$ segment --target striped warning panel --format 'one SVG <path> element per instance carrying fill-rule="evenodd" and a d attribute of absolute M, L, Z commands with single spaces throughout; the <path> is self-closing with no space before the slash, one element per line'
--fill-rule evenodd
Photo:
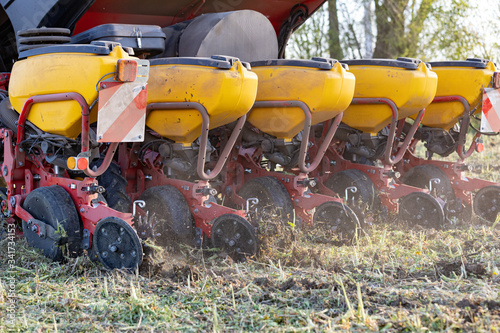
<path fill-rule="evenodd" d="M 483 99 L 482 113 L 481 124 L 481 132 L 496 133 L 500 132 L 500 90 L 492 88 L 484 88 Z"/>
<path fill-rule="evenodd" d="M 147 96 L 147 83 L 137 81 L 124 83 L 108 82 L 102 82 L 99 94 L 98 119 L 97 130 L 98 142 L 142 142 L 144 138 L 146 116 Z"/>

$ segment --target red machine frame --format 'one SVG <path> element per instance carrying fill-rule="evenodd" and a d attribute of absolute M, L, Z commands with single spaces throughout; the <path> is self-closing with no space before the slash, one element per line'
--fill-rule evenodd
<path fill-rule="evenodd" d="M 395 164 L 402 160 L 407 149 L 412 142 L 413 137 L 419 126 L 425 114 L 425 109 L 421 110 L 415 120 L 403 143 L 400 144 L 396 139 L 400 137 L 402 133 L 405 120 L 398 120 L 399 114 L 398 108 L 394 102 L 387 98 L 354 98 L 351 104 L 384 104 L 390 107 L 392 114 L 391 123 L 389 126 L 389 133 L 383 161 L 384 166 L 380 167 L 355 163 L 347 160 L 341 157 L 346 144 L 338 141 L 330 145 L 321 165 L 312 175 L 319 180 L 318 191 L 326 195 L 332 195 L 335 193 L 325 186 L 324 183 L 332 174 L 351 169 L 356 169 L 361 171 L 368 176 L 378 190 L 382 205 L 386 207 L 393 212 L 397 212 L 399 207 L 397 200 L 413 192 L 420 192 L 429 193 L 428 190 L 418 188 L 399 183 L 393 180 L 394 173 L 393 168 Z"/>
<path fill-rule="evenodd" d="M 210 127 L 209 115 L 205 107 L 199 103 L 193 102 L 171 102 L 169 103 L 153 103 L 148 105 L 147 111 L 158 110 L 189 110 L 196 109 L 202 117 L 202 126 L 197 165 L 197 171 L 200 181 L 194 182 L 169 178 L 164 174 L 162 166 L 162 157 L 157 153 L 150 151 L 144 161 L 140 161 L 137 152 L 141 144 L 136 143 L 129 149 L 126 144 L 121 144 L 119 148 L 119 164 L 128 182 L 127 192 L 132 200 L 138 199 L 145 190 L 152 187 L 164 185 L 171 185 L 178 189 L 183 195 L 194 218 L 196 227 L 200 229 L 210 239 L 213 219 L 225 214 L 235 214 L 246 219 L 246 211 L 229 208 L 212 202 L 206 204 L 209 200 L 211 195 L 215 195 L 216 191 L 210 187 L 209 181 L 217 177 L 222 170 L 246 121 L 246 116 L 240 117 L 214 169 L 208 175 L 205 171 L 206 154 L 208 142 L 208 135 Z"/>
<path fill-rule="evenodd" d="M 310 192 L 308 187 L 314 187 L 316 182 L 309 177 L 309 173 L 313 172 L 320 164 L 342 120 L 343 114 L 337 115 L 325 136 L 312 162 L 306 163 L 312 119 L 312 115 L 308 106 L 303 101 L 259 101 L 254 103 L 254 108 L 300 108 L 304 113 L 305 118 L 302 139 L 299 154 L 298 170 L 295 175 L 269 171 L 261 167 L 258 163 L 263 151 L 259 148 L 242 148 L 240 143 L 235 149 L 223 175 L 223 186 L 230 195 L 231 199 L 235 204 L 244 205 L 246 201 L 237 194 L 246 182 L 258 177 L 270 176 L 275 178 L 283 184 L 291 198 L 296 213 L 308 227 L 313 227 L 314 209 L 327 202 L 337 202 L 343 204 L 343 200 L 333 193 L 326 195 Z"/>
<path fill-rule="evenodd" d="M 44 165 L 42 154 L 38 157 L 31 156 L 27 157 L 20 145 L 24 138 L 26 120 L 33 105 L 39 103 L 73 100 L 79 104 L 82 110 L 82 154 L 89 151 L 89 108 L 84 98 L 79 93 L 70 93 L 41 95 L 30 97 L 25 103 L 19 118 L 17 134 L 15 144 L 13 140 L 14 134 L 12 130 L 0 129 L 0 137 L 3 141 L 4 153 L 4 160 L 2 166 L 2 174 L 7 184 L 7 201 L 2 203 L 2 211 L 7 218 L 9 223 L 15 223 L 14 215 L 25 221 L 42 238 L 50 236 L 46 233 L 54 233 L 44 222 L 36 219 L 21 206 L 28 194 L 36 188 L 57 185 L 65 189 L 72 199 L 82 222 L 83 229 L 88 231 L 88 242 L 84 242 L 84 249 L 89 249 L 92 244 L 92 236 L 97 223 L 103 218 L 113 216 L 121 219 L 133 226 L 133 214 L 119 212 L 108 207 L 103 201 L 96 204 L 92 201 L 98 198 L 98 185 L 95 178 L 106 171 L 110 164 L 118 144 L 113 142 L 109 147 L 104 161 L 97 171 L 88 169 L 83 171 L 89 176 L 82 181 L 71 179 L 66 171 L 62 177 L 51 173 L 50 167 Z"/>

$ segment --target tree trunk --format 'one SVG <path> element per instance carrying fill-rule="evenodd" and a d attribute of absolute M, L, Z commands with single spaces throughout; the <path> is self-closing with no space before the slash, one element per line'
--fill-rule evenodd
<path fill-rule="evenodd" d="M 337 6 L 337 0 L 328 0 L 329 27 L 329 33 L 328 33 L 330 57 L 336 59 L 343 59 L 344 55 L 341 46 L 340 41 L 339 24 Z"/>
<path fill-rule="evenodd" d="M 373 42 L 372 19 L 372 15 L 371 8 L 372 0 L 363 0 L 364 10 L 365 11 L 364 16 L 364 23 L 363 21 L 365 36 L 365 54 L 364 58 L 372 58 L 373 56 Z"/>
<path fill-rule="evenodd" d="M 381 0 L 375 0 L 377 35 L 377 40 L 375 50 L 373 56 L 376 58 L 395 58 L 404 55 L 406 47 L 405 28 L 405 21 L 404 12 L 408 4 L 409 0 L 386 0 L 382 2 Z"/>

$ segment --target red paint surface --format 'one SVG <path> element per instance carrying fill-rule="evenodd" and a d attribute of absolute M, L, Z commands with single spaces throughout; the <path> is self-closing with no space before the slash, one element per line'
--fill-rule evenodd
<path fill-rule="evenodd" d="M 203 0 L 180 0 L 176 1 L 154 0 L 145 1 L 129 0 L 97 0 L 76 25 L 75 34 L 99 25 L 109 23 L 136 24 L 150 24 L 164 27 L 196 17 L 202 14 L 240 10 L 247 9 L 257 11 L 268 17 L 278 33 L 282 24 L 289 16 L 291 10 L 294 6 L 302 4 L 308 8 L 309 14 L 313 13 L 327 0 Z"/>

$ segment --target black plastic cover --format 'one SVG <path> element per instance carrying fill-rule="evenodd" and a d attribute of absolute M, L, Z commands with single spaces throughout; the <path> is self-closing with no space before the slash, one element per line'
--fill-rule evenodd
<path fill-rule="evenodd" d="M 469 58 L 464 61 L 446 61 L 432 62 L 428 63 L 434 68 L 435 67 L 466 67 L 480 69 L 485 69 L 487 66 L 488 60 L 475 58 Z"/>
<path fill-rule="evenodd" d="M 299 67 L 314 68 L 326 70 L 331 70 L 333 66 L 332 62 L 330 62 L 324 58 L 313 58 L 313 60 L 286 59 L 277 59 L 256 61 L 251 63 L 251 67 L 275 66 L 284 66 Z"/>
<path fill-rule="evenodd" d="M 376 66 L 391 67 L 402 68 L 412 70 L 416 70 L 418 67 L 421 61 L 417 59 L 409 58 L 398 58 L 397 60 L 389 59 L 361 59 L 343 60 L 339 61 L 346 64 L 350 66 Z"/>
<path fill-rule="evenodd" d="M 19 58 L 21 59 L 33 56 L 41 55 L 45 54 L 62 53 L 81 53 L 103 55 L 109 55 L 111 51 L 109 47 L 97 45 L 86 45 L 66 44 L 61 45 L 56 45 L 38 48 L 22 52 L 19 54 Z"/>
<path fill-rule="evenodd" d="M 109 24 L 105 24 L 93 28 L 72 37 L 72 44 L 85 44 L 94 41 L 107 41 L 118 42 L 125 47 L 133 48 L 136 54 L 149 53 L 155 55 L 163 52 L 165 47 L 165 34 L 159 26 L 151 25 Z"/>
<path fill-rule="evenodd" d="M 211 58 L 193 57 L 176 57 L 162 58 L 150 59 L 150 66 L 167 65 L 193 65 L 198 66 L 213 67 L 221 69 L 230 69 L 232 66 L 232 62 L 229 60 L 236 59 L 234 58 L 225 59 L 220 56 L 215 56 Z"/>

